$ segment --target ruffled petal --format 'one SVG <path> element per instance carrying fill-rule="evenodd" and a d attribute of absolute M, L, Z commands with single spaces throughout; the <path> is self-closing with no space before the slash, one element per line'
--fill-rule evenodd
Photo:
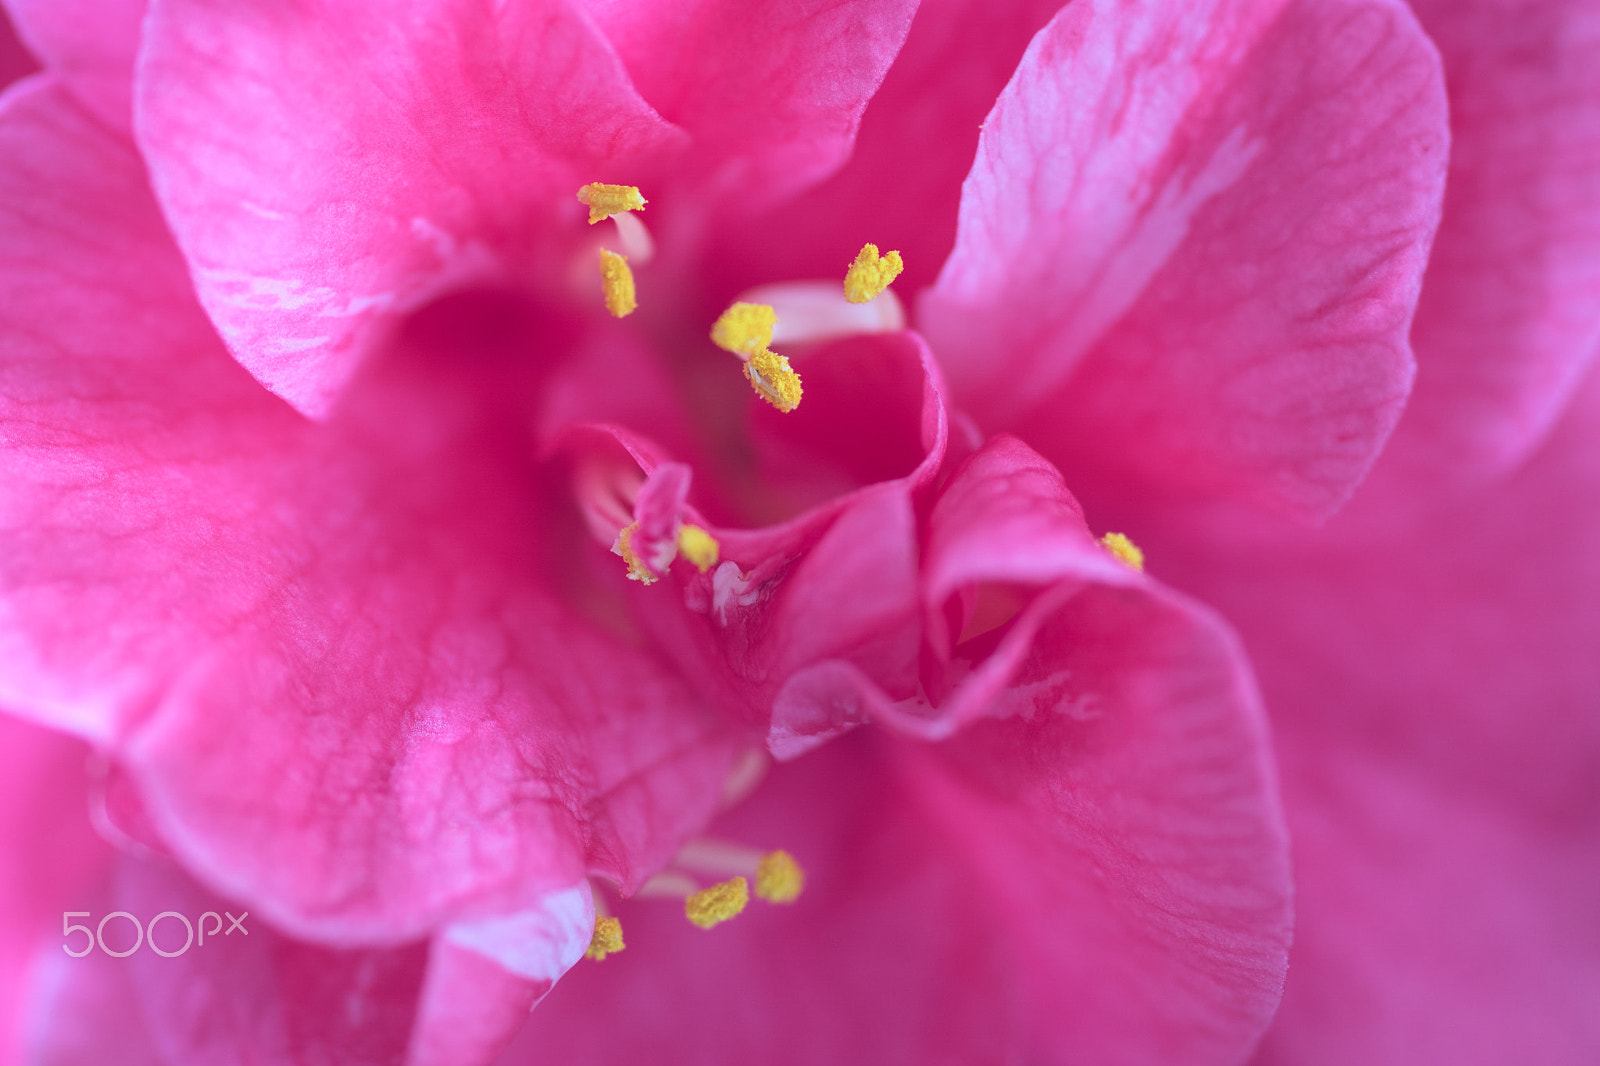
<path fill-rule="evenodd" d="M 1404 6 L 1387 0 L 1294 1 L 1281 4 L 1073 4 L 1041 31 L 985 125 L 977 161 L 965 187 L 956 250 L 919 306 L 919 322 L 950 372 L 954 393 L 987 429 L 1014 427 L 1066 470 L 1104 465 L 1167 492 L 1236 495 L 1315 517 L 1335 510 L 1361 478 L 1398 416 L 1413 373 L 1407 336 L 1422 269 L 1438 216 L 1447 140 L 1443 87 L 1436 56 Z"/>
<path fill-rule="evenodd" d="M 1203 701 L 1082 722 L 1063 716 L 988 724 L 945 745 L 925 748 L 862 732 L 774 770 L 752 799 L 716 826 L 722 836 L 791 851 L 807 869 L 807 888 L 792 908 L 753 904 L 741 917 L 708 933 L 689 927 L 679 906 L 647 900 L 619 905 L 629 948 L 620 955 L 576 968 L 541 1007 L 502 1064 L 544 1061 L 633 1062 L 665 1054 L 675 1060 L 860 1063 L 1237 1061 L 1252 1045 L 1277 1000 L 1287 943 L 1287 863 L 1258 721 Z"/>
<path fill-rule="evenodd" d="M 1431 258 L 1412 336 L 1419 365 L 1417 388 L 1392 448 L 1404 459 L 1419 490 L 1507 470 L 1540 442 L 1560 413 L 1581 373 L 1600 349 L 1600 66 L 1592 61 L 1600 47 L 1600 6 L 1590 0 L 1420 0 L 1412 4 L 1443 56 L 1450 95 L 1452 146 L 1443 220 Z"/>
<path fill-rule="evenodd" d="M 647 0 L 586 0 L 586 5 L 617 50 L 643 95 L 662 115 L 691 133 L 695 143 L 693 168 L 715 196 L 729 198 L 744 209 L 779 200 L 833 172 L 849 155 L 863 111 L 902 46 L 918 0 Z"/>
<path fill-rule="evenodd" d="M 139 80 L 140 139 L 156 186 L 208 312 L 237 358 L 263 383 L 306 413 L 323 417 L 389 323 L 440 292 L 470 282 L 528 282 L 562 287 L 582 236 L 583 215 L 573 193 L 589 180 L 621 180 L 682 137 L 639 98 L 615 54 L 587 17 L 562 0 L 491 6 L 438 0 L 397 11 L 337 0 L 309 0 L 290 9 L 276 3 L 158 0 L 151 9 Z"/>
<path fill-rule="evenodd" d="M 21 38 L 30 46 L 33 54 L 100 120 L 123 132 L 131 128 L 133 72 L 147 0 L 4 0 Z"/>
<path fill-rule="evenodd" d="M 41 81 L 10 96 L 0 117 L 0 268 L 7 299 L 0 313 L 7 345 L 0 366 L 0 469 L 6 485 L 0 512 L 0 704 L 104 742 L 117 730 L 119 717 L 148 705 L 175 668 L 252 608 L 259 545 L 237 534 L 263 521 L 252 489 L 266 456 L 297 441 L 298 419 L 231 364 L 195 303 L 184 270 L 144 183 L 139 159 L 57 86 Z"/>
<path fill-rule="evenodd" d="M 720 545 L 719 564 L 704 574 L 680 559 L 670 587 L 627 587 L 620 594 L 630 614 L 714 705 L 766 733 L 782 688 L 805 670 L 826 662 L 849 663 L 883 689 L 904 697 L 914 693 L 919 627 L 917 506 L 931 489 L 946 450 L 948 429 L 940 379 L 931 355 L 915 333 L 857 337 L 820 348 L 794 360 L 807 381 L 808 397 L 794 413 L 778 415 L 745 389 L 753 414 L 757 479 L 744 498 L 762 500 L 785 516 L 800 502 L 801 512 L 769 525 L 746 526 L 716 521 L 700 510 L 700 491 L 694 490 L 683 518 L 707 529 Z M 652 474 L 669 459 L 653 443 L 612 425 L 574 426 L 555 446 L 580 459 L 610 453 L 638 477 Z M 601 558 L 618 583 L 624 567 L 612 556 Z M 830 735 L 848 724 L 837 716 L 828 720 Z M 620 518 L 598 539 L 609 542 Z"/>
<path fill-rule="evenodd" d="M 290 932 L 345 943 L 423 936 L 445 921 L 513 912 L 592 869 L 630 885 L 650 874 L 711 816 L 734 744 L 671 671 L 629 642 L 576 618 L 550 588 L 561 554 L 542 527 L 547 487 L 530 453 L 528 351 L 561 347 L 560 334 L 493 336 L 476 304 L 442 333 L 465 348 L 430 348 L 428 322 L 384 359 L 329 425 L 312 426 L 257 386 L 220 350 L 183 283 L 182 268 L 139 181 L 138 160 L 60 92 L 47 86 L 8 99 L 0 134 L 11 139 L 0 178 L 18 190 L 5 197 L 11 322 L 0 386 L 6 434 L 0 586 L 1 698 L 20 712 L 88 734 L 117 751 L 144 804 L 151 829 L 208 883 L 248 902 Z"/>

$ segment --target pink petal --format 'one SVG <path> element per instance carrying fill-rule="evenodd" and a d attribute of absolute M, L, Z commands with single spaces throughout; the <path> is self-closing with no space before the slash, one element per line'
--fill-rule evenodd
<path fill-rule="evenodd" d="M 7 333 L 18 338 L 0 365 L 0 402 L 7 435 L 0 567 L 0 698 L 20 712 L 65 725 L 119 748 L 157 834 L 203 878 L 297 933 L 348 942 L 420 937 L 445 921 L 513 912 L 592 869 L 632 885 L 655 870 L 711 815 L 733 743 L 670 671 L 648 655 L 576 618 L 548 586 L 563 563 L 544 523 L 557 491 L 529 455 L 529 338 L 516 318 L 488 329 L 481 303 L 437 308 L 458 348 L 430 347 L 427 314 L 325 427 L 310 426 L 250 381 L 209 335 L 139 177 L 138 161 L 54 87 L 10 96 L 0 120 L 5 246 L 21 253 L 9 263 Z"/>
<path fill-rule="evenodd" d="M 1592 376 L 1555 432 L 1519 473 L 1477 490 L 1453 489 L 1416 502 L 1411 479 L 1391 476 L 1384 460 L 1348 510 L 1322 531 L 1295 530 L 1241 514 L 1202 521 L 1151 517 L 1150 555 L 1238 624 L 1257 665 L 1284 751 L 1302 889 L 1296 964 L 1274 1042 L 1282 1062 L 1586 1062 L 1600 1052 L 1593 1002 L 1600 993 L 1600 945 L 1594 937 L 1592 894 L 1598 833 L 1594 785 L 1600 770 L 1600 721 L 1593 712 L 1600 679 L 1593 650 L 1600 630 L 1600 513 L 1593 505 L 1600 478 L 1600 379 Z"/>
<path fill-rule="evenodd" d="M 1259 724 L 1198 704 L 1083 723 L 1063 717 L 992 724 L 947 745 L 927 748 L 860 733 L 775 770 L 754 797 L 715 828 L 729 838 L 792 851 L 807 869 L 807 892 L 791 907 L 752 906 L 735 921 L 706 934 L 687 925 L 678 906 L 647 899 L 618 907 L 629 947 L 622 955 L 577 967 L 540 1008 L 503 1062 L 757 1061 L 783 1063 L 1238 1061 L 1270 1015 L 1282 977 L 1287 935 L 1287 863 L 1263 762 Z"/>
<path fill-rule="evenodd" d="M 367 5 L 308 0 L 293 6 L 213 0 L 158 0 L 151 9 L 139 80 L 140 138 L 159 194 L 196 279 L 203 303 L 238 359 L 262 382 L 306 413 L 323 417 L 388 323 L 442 291 L 474 281 L 563 283 L 582 230 L 582 212 L 572 195 L 586 181 L 627 180 L 649 157 L 681 142 L 681 136 L 638 97 L 614 53 L 586 17 L 561 0 L 488 6 L 440 1 L 402 16 Z"/>
<path fill-rule="evenodd" d="M 122 132 L 131 127 L 133 71 L 147 0 L 5 0 L 20 37 L 31 47 L 33 53 L 96 117 Z"/>
<path fill-rule="evenodd" d="M 695 144 L 692 168 L 743 209 L 780 199 L 828 175 L 848 157 L 861 115 L 902 45 L 918 3 L 914 0 L 627 0 L 586 0 L 586 6 L 617 50 L 642 94 L 663 116 L 691 133 Z"/>
<path fill-rule="evenodd" d="M 1336 509 L 1361 477 L 1398 416 L 1412 374 L 1406 332 L 1439 206 L 1446 143 L 1443 91 L 1436 57 L 1404 7 L 1389 0 L 1248 4 L 1220 1 L 1206 5 L 1074 3 L 1039 34 L 986 124 L 977 161 L 965 187 L 957 247 L 934 289 L 920 301 L 920 322 L 950 372 L 955 393 L 986 428 L 1015 427 L 1065 468 L 1096 464 L 1174 492 L 1238 495 L 1316 517 Z"/>
<path fill-rule="evenodd" d="M 1422 485 L 1507 470 L 1543 439 L 1600 344 L 1600 67 L 1592 61 L 1600 44 L 1600 6 L 1591 1 L 1421 0 L 1413 5 L 1443 55 L 1450 94 L 1452 149 L 1443 220 L 1433 252 L 1413 332 L 1420 374 L 1408 415 L 1395 442 Z"/>

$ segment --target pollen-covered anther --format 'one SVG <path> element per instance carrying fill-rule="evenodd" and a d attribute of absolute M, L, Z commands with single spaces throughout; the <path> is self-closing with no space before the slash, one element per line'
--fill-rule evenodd
<path fill-rule="evenodd" d="M 798 898 L 804 888 L 804 872 L 792 855 L 780 849 L 768 853 L 761 858 L 756 869 L 756 896 L 771 903 L 792 903 Z"/>
<path fill-rule="evenodd" d="M 605 959 L 607 955 L 623 951 L 626 946 L 623 939 L 621 922 L 616 918 L 608 916 L 597 916 L 590 944 L 585 953 L 586 958 L 597 961 Z"/>
<path fill-rule="evenodd" d="M 657 576 L 644 561 L 636 550 L 632 542 L 640 527 L 638 521 L 620 530 L 612 552 L 622 557 L 627 566 L 629 579 L 639 581 L 647 586 L 658 580 Z"/>
<path fill-rule="evenodd" d="M 688 920 L 700 928 L 709 929 L 741 913 L 746 907 L 749 897 L 747 879 L 742 876 L 737 876 L 690 895 L 685 901 L 685 913 Z"/>
<path fill-rule="evenodd" d="M 737 301 L 721 314 L 712 327 L 710 336 L 714 344 L 727 351 L 746 356 L 752 356 L 771 347 L 777 319 L 775 309 L 769 305 Z"/>
<path fill-rule="evenodd" d="M 720 543 L 701 527 L 684 522 L 679 528 L 676 541 L 678 551 L 703 574 L 719 561 Z"/>
<path fill-rule="evenodd" d="M 637 306 L 635 283 L 626 258 L 603 248 L 599 252 L 603 294 L 607 311 L 619 319 L 633 313 Z"/>
<path fill-rule="evenodd" d="M 638 187 L 595 182 L 578 189 L 577 199 L 589 207 L 588 223 L 592 225 L 623 212 L 643 210 L 648 201 L 642 195 Z"/>
<path fill-rule="evenodd" d="M 791 367 L 787 358 L 767 350 L 762 350 L 751 356 L 744 366 L 745 375 L 757 393 L 783 413 L 792 412 L 800 403 L 802 396 L 801 378 Z"/>
<path fill-rule="evenodd" d="M 1118 560 L 1133 570 L 1142 572 L 1144 568 L 1144 554 L 1128 537 L 1121 533 L 1109 532 L 1102 537 L 1100 543 Z"/>
<path fill-rule="evenodd" d="M 844 296 L 851 303 L 866 303 L 886 290 L 905 268 L 899 251 L 891 251 L 880 258 L 878 246 L 867 242 L 847 269 L 844 284 Z"/>

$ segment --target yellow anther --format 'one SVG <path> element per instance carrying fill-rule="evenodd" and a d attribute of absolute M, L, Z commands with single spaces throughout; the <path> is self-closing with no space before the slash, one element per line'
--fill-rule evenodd
<path fill-rule="evenodd" d="M 791 903 L 800 895 L 804 885 L 804 872 L 792 855 L 782 849 L 771 852 L 762 857 L 756 869 L 756 894 L 759 898 L 775 903 Z"/>
<path fill-rule="evenodd" d="M 578 191 L 577 198 L 590 208 L 588 223 L 592 225 L 619 213 L 643 209 L 647 202 L 636 186 L 614 185 L 596 182 L 585 186 Z"/>
<path fill-rule="evenodd" d="M 632 546 L 632 537 L 639 528 L 639 524 L 635 522 L 620 531 L 616 544 L 613 549 L 614 553 L 620 555 L 627 565 L 629 579 L 639 581 L 646 585 L 653 583 L 658 579 L 644 563 Z"/>
<path fill-rule="evenodd" d="M 711 330 L 711 339 L 719 348 L 738 354 L 753 355 L 768 348 L 772 341 L 777 318 L 775 310 L 771 305 L 736 302 L 720 315 Z"/>
<path fill-rule="evenodd" d="M 625 257 L 601 248 L 600 255 L 602 284 L 606 309 L 614 316 L 620 318 L 633 313 L 637 305 L 634 279 Z"/>
<path fill-rule="evenodd" d="M 1104 535 L 1100 542 L 1109 552 L 1125 565 L 1134 570 L 1143 572 L 1144 566 L 1144 554 L 1125 534 L 1112 532 Z"/>
<path fill-rule="evenodd" d="M 598 916 L 595 921 L 591 942 L 585 953 L 586 958 L 598 961 L 625 949 L 621 924 L 616 917 Z"/>
<path fill-rule="evenodd" d="M 802 390 L 800 377 L 790 366 L 787 358 L 765 349 L 753 355 L 745 365 L 744 372 L 756 392 L 781 411 L 787 413 L 793 411 L 801 402 Z"/>
<path fill-rule="evenodd" d="M 702 528 L 692 524 L 685 523 L 680 525 L 677 537 L 677 548 L 687 560 L 704 573 L 719 561 L 720 546 L 718 541 Z"/>
<path fill-rule="evenodd" d="M 738 876 L 690 895 L 685 901 L 685 913 L 689 921 L 703 929 L 708 929 L 741 913 L 748 902 L 748 883 L 744 877 Z"/>
<path fill-rule="evenodd" d="M 852 303 L 866 303 L 887 289 L 903 270 L 904 266 L 900 253 L 895 250 L 880 258 L 878 246 L 867 242 L 849 267 L 844 282 L 844 293 L 846 300 Z"/>

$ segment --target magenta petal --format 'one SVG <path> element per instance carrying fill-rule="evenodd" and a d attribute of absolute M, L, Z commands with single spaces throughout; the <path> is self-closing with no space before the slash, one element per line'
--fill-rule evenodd
<path fill-rule="evenodd" d="M 1394 444 L 1423 485 L 1507 470 L 1542 439 L 1600 345 L 1600 63 L 1600 6 L 1589 0 L 1416 0 L 1418 15 L 1443 55 L 1450 94 L 1452 148 L 1443 219 L 1427 273 L 1413 336 L 1419 367 L 1418 386 Z"/>
<path fill-rule="evenodd" d="M 698 167 L 717 195 L 729 196 L 744 209 L 778 200 L 832 172 L 849 154 L 861 115 L 902 45 L 918 0 L 604 0 L 586 0 L 587 6 L 618 51 L 642 94 L 661 114 L 693 135 Z"/>
<path fill-rule="evenodd" d="M 33 52 L 66 87 L 102 121 L 123 132 L 131 126 L 133 72 L 147 0 L 5 0 L 21 38 L 29 44 Z"/>
<path fill-rule="evenodd" d="M 1406 333 L 1439 208 L 1447 134 L 1438 59 L 1403 5 L 1387 0 L 1294 1 L 1285 4 L 1073 3 L 1039 34 L 988 120 L 965 192 L 956 250 L 919 308 L 921 324 L 947 366 L 956 396 L 988 429 L 1016 427 L 1060 464 L 1098 463 L 1173 491 L 1241 495 L 1316 517 L 1337 508 L 1362 476 L 1397 418 L 1413 372 Z"/>
<path fill-rule="evenodd" d="M 687 926 L 679 908 L 646 900 L 621 906 L 627 953 L 575 969 L 538 1011 L 504 1064 L 545 1061 L 634 1062 L 664 1054 L 674 1061 L 805 1063 L 1237 1063 L 1250 1048 L 1277 1000 L 1287 942 L 1287 862 L 1258 725 L 1196 705 L 1149 715 L 1130 713 L 1085 723 L 1062 716 L 991 724 L 946 745 L 926 748 L 860 732 L 774 770 L 753 798 L 715 826 L 720 836 L 789 849 L 807 867 L 807 892 L 791 907 L 752 906 L 732 924 L 708 934 Z"/>
<path fill-rule="evenodd" d="M 449 2 L 412 7 L 404 16 L 368 5 L 316 0 L 295 4 L 160 0 L 152 6 L 139 78 L 139 134 L 157 190 L 192 269 L 203 303 L 236 356 L 259 380 L 309 415 L 325 414 L 387 323 L 447 288 L 470 282 L 563 278 L 568 265 L 550 227 L 564 221 L 579 241 L 583 215 L 573 193 L 590 180 L 623 180 L 646 157 L 682 140 L 638 95 L 611 48 L 586 17 L 561 0 L 490 6 Z"/>

